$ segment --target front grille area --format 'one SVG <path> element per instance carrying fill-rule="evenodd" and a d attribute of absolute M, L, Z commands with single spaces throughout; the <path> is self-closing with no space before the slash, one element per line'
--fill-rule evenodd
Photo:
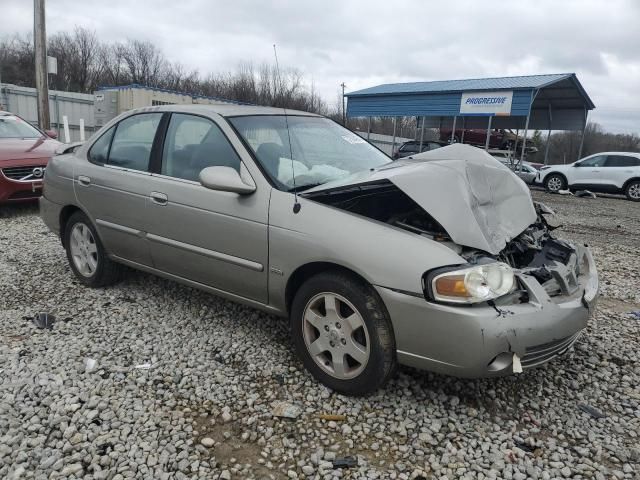
<path fill-rule="evenodd" d="M 27 166 L 11 167 L 3 168 L 2 173 L 8 178 L 14 180 L 21 180 L 27 177 L 25 181 L 41 180 L 42 178 L 33 177 L 32 175 L 34 168 L 39 168 L 44 169 L 44 166 L 40 165 L 35 165 L 33 166 Z"/>
<path fill-rule="evenodd" d="M 575 343 L 581 333 L 580 331 L 572 336 L 546 343 L 526 348 L 525 354 L 521 360 L 522 366 L 525 367 L 533 367 L 546 362 L 565 351 Z"/>

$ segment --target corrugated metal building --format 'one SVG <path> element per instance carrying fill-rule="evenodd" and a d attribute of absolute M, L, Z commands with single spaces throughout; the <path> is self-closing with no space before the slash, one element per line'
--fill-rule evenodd
<path fill-rule="evenodd" d="M 80 120 L 84 120 L 84 127 L 87 139 L 96 129 L 94 115 L 94 95 L 50 90 L 49 95 L 49 103 L 51 128 L 56 130 L 61 141 L 63 137 L 63 115 L 68 118 L 71 141 L 80 141 Z M 38 125 L 36 88 L 24 87 L 8 84 L 0 84 L 0 108 L 18 115 L 34 125 Z"/>
<path fill-rule="evenodd" d="M 95 93 L 95 114 L 97 125 L 102 126 L 118 115 L 131 109 L 157 105 L 180 104 L 235 104 L 239 102 L 213 97 L 193 95 L 187 93 L 135 84 L 111 87 L 100 87 Z"/>

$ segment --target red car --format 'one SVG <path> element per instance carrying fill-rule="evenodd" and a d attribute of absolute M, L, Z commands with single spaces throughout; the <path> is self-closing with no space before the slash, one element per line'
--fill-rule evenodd
<path fill-rule="evenodd" d="M 492 129 L 489 139 L 489 147 L 495 149 L 509 149 L 513 147 L 517 136 L 512 131 L 501 129 Z M 463 129 L 456 129 L 454 136 L 455 143 L 459 143 L 463 139 L 465 144 L 484 146 L 486 141 L 487 129 L 465 129 L 463 138 Z M 452 129 L 444 127 L 440 129 L 440 140 L 448 142 L 451 138 Z"/>
<path fill-rule="evenodd" d="M 42 132 L 21 118 L 8 112 L 0 111 L 0 204 L 4 203 L 33 200 L 38 198 L 42 191 L 42 181 L 48 161 L 62 144 L 56 140 L 57 134 L 53 131 Z"/>

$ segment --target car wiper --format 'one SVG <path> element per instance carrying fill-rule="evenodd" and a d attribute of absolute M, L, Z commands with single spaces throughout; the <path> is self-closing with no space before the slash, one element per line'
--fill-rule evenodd
<path fill-rule="evenodd" d="M 321 182 L 317 183 L 314 183 L 302 185 L 291 188 L 287 191 L 292 193 L 295 192 L 297 193 L 302 191 L 316 187 L 321 185 L 326 182 Z"/>

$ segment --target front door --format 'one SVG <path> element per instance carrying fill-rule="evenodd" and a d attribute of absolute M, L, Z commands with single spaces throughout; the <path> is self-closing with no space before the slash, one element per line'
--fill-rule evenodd
<path fill-rule="evenodd" d="M 106 131 L 92 146 L 88 153 L 88 160 L 77 163 L 74 169 L 74 187 L 80 205 L 91 218 L 107 251 L 112 255 L 145 265 L 151 265 L 151 257 L 144 235 L 147 212 L 147 200 L 149 196 L 149 164 L 152 146 L 162 116 L 161 112 L 131 115 Z"/>
<path fill-rule="evenodd" d="M 606 159 L 606 155 L 596 155 L 576 163 L 570 174 L 570 183 L 573 185 L 587 185 L 599 186 L 603 181 L 603 172 Z"/>
<path fill-rule="evenodd" d="M 165 136 L 160 169 L 151 175 L 151 190 L 148 206 L 149 231 L 147 236 L 154 264 L 157 269 L 227 292 L 267 304 L 268 234 L 268 209 L 270 190 L 259 186 L 254 193 L 245 196 L 233 193 L 210 190 L 200 184 L 198 178 L 200 171 L 208 166 L 228 166 L 236 169 L 243 175 L 249 175 L 238 154 L 219 125 L 210 118 L 190 114 L 172 113 Z M 227 134 L 233 135 L 227 125 Z"/>

